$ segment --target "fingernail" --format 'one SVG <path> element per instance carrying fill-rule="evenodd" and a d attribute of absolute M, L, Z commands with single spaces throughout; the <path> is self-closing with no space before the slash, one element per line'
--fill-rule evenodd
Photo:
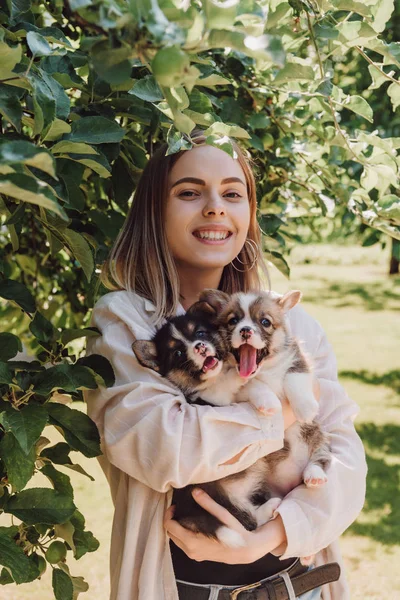
<path fill-rule="evenodd" d="M 202 494 L 204 494 L 203 490 L 199 488 L 195 488 L 192 492 L 193 495 L 198 497 L 199 496 Z"/>

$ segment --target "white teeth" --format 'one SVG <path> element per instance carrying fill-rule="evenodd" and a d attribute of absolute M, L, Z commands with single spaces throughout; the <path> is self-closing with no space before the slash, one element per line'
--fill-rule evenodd
<path fill-rule="evenodd" d="M 229 232 L 227 231 L 199 231 L 197 232 L 200 238 L 204 239 L 217 240 L 221 240 L 225 239 L 229 236 Z"/>

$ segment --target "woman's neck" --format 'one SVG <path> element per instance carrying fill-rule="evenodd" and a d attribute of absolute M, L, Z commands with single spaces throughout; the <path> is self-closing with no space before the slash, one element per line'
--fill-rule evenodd
<path fill-rule="evenodd" d="M 223 268 L 212 269 L 196 270 L 192 268 L 186 269 L 181 266 L 177 266 L 178 273 L 180 284 L 180 301 L 184 309 L 187 310 L 194 302 L 198 301 L 200 293 L 205 289 L 211 288 L 214 289 L 218 288 L 222 276 Z"/>

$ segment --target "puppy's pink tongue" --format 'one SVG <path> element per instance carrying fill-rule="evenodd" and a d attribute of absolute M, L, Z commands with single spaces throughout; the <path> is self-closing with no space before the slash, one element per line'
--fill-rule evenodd
<path fill-rule="evenodd" d="M 257 354 L 257 350 L 252 346 L 248 344 L 243 344 L 240 348 L 240 356 L 239 373 L 241 377 L 248 377 L 256 370 L 257 366 L 256 360 Z"/>

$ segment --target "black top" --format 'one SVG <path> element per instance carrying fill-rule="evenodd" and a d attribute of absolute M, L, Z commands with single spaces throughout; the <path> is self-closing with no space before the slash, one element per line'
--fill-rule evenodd
<path fill-rule="evenodd" d="M 210 561 L 204 561 L 198 562 L 189 558 L 183 551 L 170 540 L 170 546 L 175 576 L 174 578 L 192 583 L 204 584 L 235 585 L 240 586 L 255 583 L 277 573 L 282 570 L 287 568 L 296 561 L 296 558 L 292 558 L 282 561 L 270 553 L 250 564 L 240 564 L 234 565 Z"/>

